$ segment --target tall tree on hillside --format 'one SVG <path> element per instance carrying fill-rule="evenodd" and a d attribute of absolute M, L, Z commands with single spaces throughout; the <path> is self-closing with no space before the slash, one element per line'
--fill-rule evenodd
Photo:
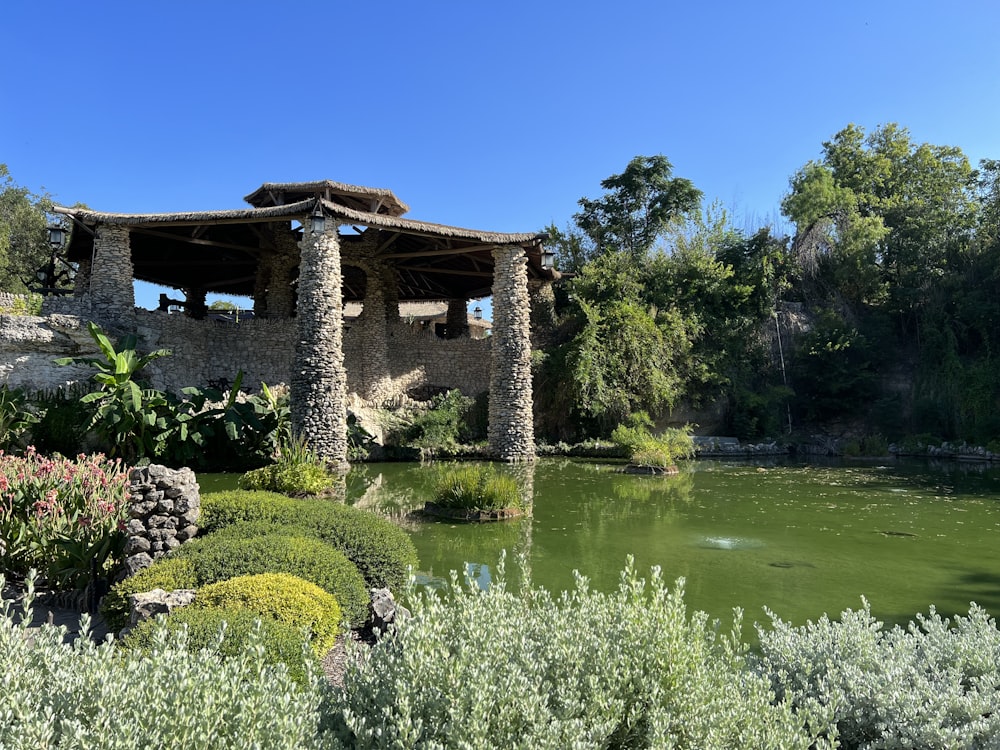
<path fill-rule="evenodd" d="M 0 289 L 18 293 L 26 291 L 28 283 L 32 282 L 35 272 L 49 260 L 51 251 L 47 242 L 46 227 L 46 213 L 53 203 L 47 194 L 37 195 L 25 188 L 15 184 L 5 164 L 0 164 Z"/>
<path fill-rule="evenodd" d="M 906 129 L 890 123 L 869 133 L 851 124 L 823 145 L 823 160 L 805 165 L 791 180 L 791 191 L 782 204 L 783 213 L 795 222 L 798 230 L 797 247 L 801 258 L 818 258 L 830 274 L 833 285 L 853 303 L 885 306 L 897 315 L 904 328 L 919 315 L 937 279 L 947 272 L 950 260 L 968 244 L 976 218 L 975 173 L 960 148 L 914 143 Z"/>

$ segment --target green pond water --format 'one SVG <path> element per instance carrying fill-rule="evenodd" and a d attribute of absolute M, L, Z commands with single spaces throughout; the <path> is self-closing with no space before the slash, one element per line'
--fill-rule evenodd
<path fill-rule="evenodd" d="M 413 513 L 431 498 L 436 470 L 448 465 L 372 464 L 354 468 L 348 478 L 348 502 L 393 517 L 410 531 L 422 562 L 418 580 L 431 585 L 444 581 L 452 569 L 463 572 L 486 586 L 493 580 L 502 549 L 508 552 L 507 579 L 514 586 L 521 579 L 513 558 L 522 554 L 533 581 L 555 591 L 573 586 L 573 569 L 589 578 L 594 589 L 614 589 L 629 554 L 640 571 L 659 565 L 668 580 L 685 577 L 687 605 L 728 621 L 734 606 L 743 607 L 748 622 L 765 621 L 764 605 L 795 623 L 860 606 L 862 595 L 870 600 L 874 614 L 889 623 L 905 623 L 933 603 L 942 614 L 965 613 L 971 600 L 998 614 L 1000 606 L 1000 469 L 973 464 L 905 462 L 830 465 L 760 464 L 702 461 L 690 463 L 678 477 L 627 476 L 615 464 L 549 459 L 534 466 L 509 468 L 534 503 L 531 518 L 484 524 L 463 524 L 421 519 Z M 205 476 L 203 492 L 228 483 L 226 478 Z"/>

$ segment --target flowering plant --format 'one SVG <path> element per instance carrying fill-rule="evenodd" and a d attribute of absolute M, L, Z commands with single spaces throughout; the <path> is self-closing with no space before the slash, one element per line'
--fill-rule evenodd
<path fill-rule="evenodd" d="M 44 457 L 29 445 L 24 456 L 0 455 L 0 566 L 6 574 L 23 575 L 32 567 L 42 571 L 49 584 L 61 588 L 81 588 L 86 585 L 95 566 L 100 576 L 120 561 L 125 539 L 124 533 L 128 507 L 128 475 L 120 461 L 107 459 L 101 454 L 89 456 L 81 454 L 74 461 L 60 456 Z"/>

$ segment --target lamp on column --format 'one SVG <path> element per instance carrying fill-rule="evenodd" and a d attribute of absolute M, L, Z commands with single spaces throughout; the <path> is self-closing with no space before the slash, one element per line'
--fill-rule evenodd
<path fill-rule="evenodd" d="M 314 211 L 311 216 L 311 231 L 315 234 L 321 234 L 325 232 L 326 226 L 326 219 L 322 207 L 321 201 L 318 198 L 316 204 Z"/>
<path fill-rule="evenodd" d="M 478 321 L 478 320 L 482 320 L 483 312 L 482 308 L 477 305 L 473 311 L 474 319 Z"/>
<path fill-rule="evenodd" d="M 48 227 L 48 241 L 53 250 L 57 250 L 61 248 L 65 239 L 65 230 L 60 225 L 53 225 Z"/>
<path fill-rule="evenodd" d="M 550 270 L 554 268 L 555 255 L 554 251 L 543 247 L 541 251 L 541 267 L 545 270 Z"/>

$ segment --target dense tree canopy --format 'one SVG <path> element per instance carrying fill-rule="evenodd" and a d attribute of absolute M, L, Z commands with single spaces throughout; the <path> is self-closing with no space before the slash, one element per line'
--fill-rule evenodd
<path fill-rule="evenodd" d="M 794 172 L 781 208 L 797 229 L 793 238 L 777 237 L 768 226 L 742 233 L 716 205 L 699 207 L 700 193 L 688 180 L 673 177 L 666 157 L 635 157 L 622 173 L 602 181 L 604 196 L 583 200 L 568 230 L 549 229 L 562 269 L 574 273 L 565 290 L 563 344 L 547 354 L 539 370 L 543 436 L 604 434 L 635 411 L 663 417 L 674 404 L 724 404 L 725 429 L 741 437 L 768 435 L 792 426 L 881 432 L 892 438 L 919 433 L 984 442 L 1000 441 L 1000 193 L 1000 160 L 985 159 L 975 170 L 960 148 L 915 142 L 905 128 L 889 123 L 869 132 L 850 124 L 821 146 L 820 156 Z"/>

